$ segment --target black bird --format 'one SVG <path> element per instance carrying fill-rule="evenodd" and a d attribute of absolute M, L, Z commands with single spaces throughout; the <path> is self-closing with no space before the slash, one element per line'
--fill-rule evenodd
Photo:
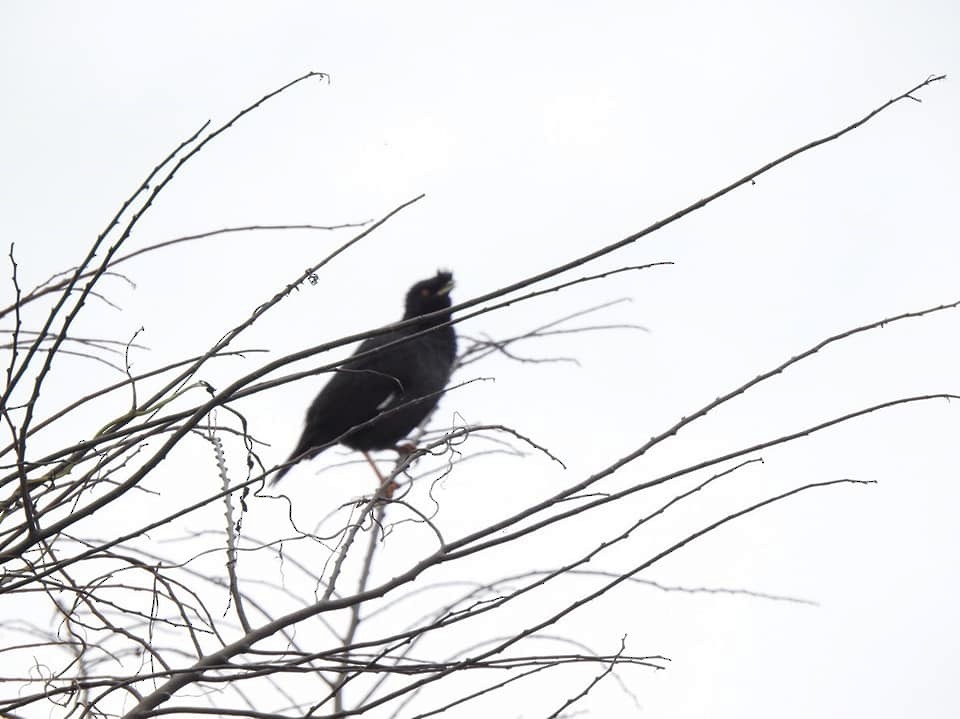
<path fill-rule="evenodd" d="M 339 442 L 352 449 L 363 451 L 396 448 L 397 443 L 422 422 L 435 407 L 450 376 L 456 352 L 456 336 L 452 326 L 440 327 L 424 335 L 402 342 L 398 341 L 449 321 L 451 315 L 448 311 L 409 326 L 367 339 L 358 346 L 355 356 L 394 342 L 398 343 L 373 356 L 349 360 L 338 369 L 309 407 L 303 432 L 285 467 L 279 471 L 271 483 L 277 483 L 297 461 L 314 457 L 333 443 Z M 451 307 L 450 291 L 454 285 L 451 272 L 439 270 L 435 277 L 421 281 L 412 286 L 406 295 L 404 321 Z"/>

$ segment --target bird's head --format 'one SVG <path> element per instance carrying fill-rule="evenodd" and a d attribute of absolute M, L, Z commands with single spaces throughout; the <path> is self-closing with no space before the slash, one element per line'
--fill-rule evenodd
<path fill-rule="evenodd" d="M 450 292 L 454 286 L 453 276 L 451 272 L 440 269 L 434 277 L 418 282 L 411 287 L 406 296 L 406 302 L 404 320 L 449 308 L 451 304 Z"/>

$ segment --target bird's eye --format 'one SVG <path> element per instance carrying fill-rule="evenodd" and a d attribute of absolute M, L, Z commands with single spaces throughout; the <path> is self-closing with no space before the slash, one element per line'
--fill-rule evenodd
<path fill-rule="evenodd" d="M 425 287 L 420 290 L 420 293 L 422 297 L 427 297 L 431 295 L 431 291 L 430 289 Z"/>

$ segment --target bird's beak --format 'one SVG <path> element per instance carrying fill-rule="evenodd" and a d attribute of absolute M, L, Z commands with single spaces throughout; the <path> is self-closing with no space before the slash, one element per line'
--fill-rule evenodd
<path fill-rule="evenodd" d="M 440 296 L 444 296 L 450 293 L 455 286 L 455 282 L 451 279 L 450 281 L 438 290 L 436 294 Z"/>

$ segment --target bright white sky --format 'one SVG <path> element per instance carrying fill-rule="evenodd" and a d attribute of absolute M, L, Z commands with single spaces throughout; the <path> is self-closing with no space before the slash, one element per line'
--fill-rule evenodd
<path fill-rule="evenodd" d="M 468 299 L 628 235 L 798 145 L 841 127 L 932 74 L 960 72 L 960 9 L 944 2 L 614 2 L 106 3 L 5 3 L 0 11 L 1 235 L 14 243 L 25 287 L 75 263 L 118 206 L 164 155 L 210 117 L 216 125 L 256 98 L 311 69 L 331 74 L 331 83 L 307 82 L 263 108 L 203 152 L 161 198 L 130 242 L 131 249 L 192 232 L 249 224 L 356 222 L 376 217 L 422 192 L 427 196 L 349 252 L 239 344 L 286 353 L 399 317 L 405 287 L 445 265 L 457 273 L 456 299 Z M 542 459 L 479 461 L 446 482 L 439 497 L 452 534 L 596 471 L 718 395 L 834 332 L 898 313 L 960 299 L 960 86 L 951 76 L 844 139 L 799 158 L 703 211 L 581 272 L 668 259 L 676 266 L 610 279 L 473 321 L 461 331 L 501 336 L 610 299 L 633 297 L 596 320 L 642 324 L 652 331 L 567 336 L 523 353 L 576 355 L 583 366 L 489 362 L 460 377 L 496 376 L 446 397 L 437 421 L 453 416 L 512 425 L 568 460 L 566 473 Z M 816 600 L 818 607 L 725 596 L 668 594 L 627 586 L 557 629 L 610 653 L 627 634 L 630 652 L 670 656 L 669 671 L 623 674 L 642 710 L 612 682 L 592 696 L 592 715 L 732 719 L 817 716 L 956 717 L 960 660 L 957 405 L 938 402 L 893 410 L 763 455 L 765 462 L 733 477 L 596 568 L 625 569 L 659 550 L 670 538 L 765 496 L 808 482 L 851 477 L 879 485 L 817 490 L 753 516 L 696 543 L 643 576 L 670 584 L 743 588 Z M 887 328 L 831 349 L 685 432 L 621 474 L 618 486 L 871 404 L 912 393 L 960 392 L 960 314 L 956 311 Z M 127 265 L 135 290 L 116 280 L 109 296 L 123 311 L 91 304 L 82 332 L 125 340 L 143 325 L 139 370 L 204 348 L 347 235 L 276 233 L 220 237 Z M 291 446 L 319 379 L 263 395 L 243 407 L 266 442 L 265 461 L 280 462 Z M 53 377 L 48 412 L 77 391 L 115 378 L 106 369 L 81 363 Z M 335 472 L 314 478 L 305 466 L 288 478 L 288 492 L 322 516 Z M 552 537 L 557 557 L 651 505 L 637 503 L 580 527 L 583 537 Z M 500 716 L 542 716 L 557 703 L 529 697 Z M 533 549 L 519 564 L 541 568 L 550 563 Z"/>

